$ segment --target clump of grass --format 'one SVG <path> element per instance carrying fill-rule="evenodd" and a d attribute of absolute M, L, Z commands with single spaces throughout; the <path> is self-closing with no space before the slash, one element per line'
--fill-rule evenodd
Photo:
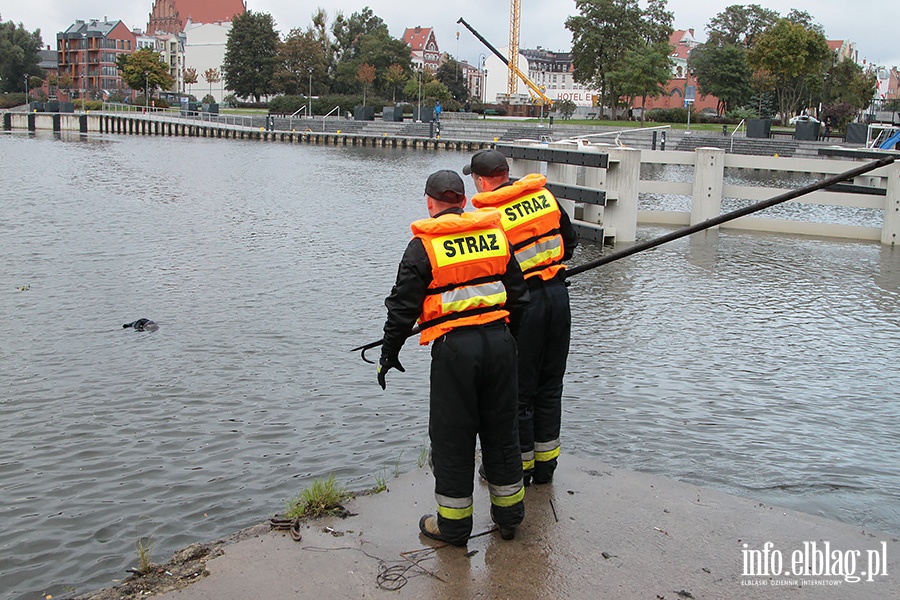
<path fill-rule="evenodd" d="M 402 449 L 400 453 L 394 464 L 394 469 L 393 473 L 395 478 L 400 476 L 401 472 L 400 468 L 402 455 L 403 454 Z"/>
<path fill-rule="evenodd" d="M 139 565 L 135 570 L 140 574 L 145 574 L 149 573 L 152 567 L 151 555 L 153 547 L 149 540 L 141 539 L 136 540 L 136 548 L 138 557 Z"/>
<path fill-rule="evenodd" d="M 387 470 L 383 469 L 375 474 L 376 485 L 371 492 L 376 494 L 382 492 L 387 489 L 386 480 L 387 482 L 386 471 Z"/>
<path fill-rule="evenodd" d="M 350 495 L 337 484 L 332 473 L 325 480 L 315 479 L 310 487 L 302 491 L 298 497 L 289 502 L 286 514 L 287 518 L 303 518 L 308 517 L 313 518 L 340 513 L 343 509 L 340 503 Z"/>
<path fill-rule="evenodd" d="M 418 467 L 421 468 L 428 464 L 429 460 L 429 446 L 425 445 L 425 446 L 421 447 L 419 454 L 418 461 Z"/>

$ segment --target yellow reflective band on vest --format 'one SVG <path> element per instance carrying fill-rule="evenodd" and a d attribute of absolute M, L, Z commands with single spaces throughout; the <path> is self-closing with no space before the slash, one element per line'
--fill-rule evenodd
<path fill-rule="evenodd" d="M 448 291 L 441 294 L 442 310 L 446 313 L 463 311 L 472 308 L 487 306 L 496 306 L 505 304 L 507 296 L 505 287 L 500 281 L 479 285 L 469 286 Z"/>
<path fill-rule="evenodd" d="M 507 230 L 519 225 L 557 211 L 557 205 L 555 200 L 546 190 L 542 190 L 535 193 L 527 195 L 504 207 L 501 211 L 503 226 Z"/>
<path fill-rule="evenodd" d="M 491 229 L 475 230 L 464 234 L 453 234 L 430 239 L 438 265 L 442 267 L 463 262 L 488 258 L 502 257 L 506 255 L 506 236 L 502 229 Z"/>
<path fill-rule="evenodd" d="M 473 499 L 471 496 L 466 498 L 454 498 L 447 496 L 435 494 L 438 506 L 437 511 L 440 515 L 447 519 L 456 520 L 461 520 L 473 516 Z"/>
<path fill-rule="evenodd" d="M 524 272 L 533 267 L 548 262 L 554 262 L 561 258 L 563 252 L 561 236 L 555 235 L 553 237 L 518 251 L 515 255 L 522 271 Z"/>
<path fill-rule="evenodd" d="M 499 507 L 503 507 L 503 508 L 512 506 L 523 501 L 525 493 L 523 485 L 520 481 L 518 491 L 510 495 L 496 495 L 492 493 L 490 495 L 490 500 L 493 505 Z"/>

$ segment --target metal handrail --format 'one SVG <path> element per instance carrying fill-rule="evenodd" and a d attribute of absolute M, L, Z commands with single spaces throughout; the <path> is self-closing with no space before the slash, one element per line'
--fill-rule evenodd
<path fill-rule="evenodd" d="M 670 129 L 672 125 L 663 125 L 659 126 L 634 128 L 629 128 L 613 131 L 582 135 L 563 139 L 559 142 L 568 142 L 577 141 L 593 137 L 616 136 L 617 140 L 620 135 L 626 134 L 648 132 L 659 130 Z"/>
<path fill-rule="evenodd" d="M 323 131 L 325 131 L 325 128 L 326 118 L 336 111 L 340 112 L 340 106 L 337 106 L 334 108 L 325 115 L 323 117 Z"/>
<path fill-rule="evenodd" d="M 731 150 L 733 153 L 733 145 L 735 136 L 740 129 L 744 126 L 745 132 L 745 138 L 746 136 L 746 132 L 745 119 L 742 119 L 740 122 L 731 133 Z"/>

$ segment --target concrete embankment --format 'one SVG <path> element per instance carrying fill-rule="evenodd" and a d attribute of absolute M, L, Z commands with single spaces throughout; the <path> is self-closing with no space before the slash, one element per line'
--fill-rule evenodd
<path fill-rule="evenodd" d="M 256 535 L 223 547 L 224 553 L 206 563 L 210 575 L 182 589 L 157 596 L 169 600 L 233 600 L 251 598 L 490 598 L 647 599 L 806 598 L 863 599 L 900 597 L 900 537 L 834 521 L 650 475 L 612 468 L 602 463 L 565 456 L 552 485 L 527 488 L 526 518 L 514 541 L 503 541 L 491 528 L 486 484 L 476 481 L 475 530 L 467 548 L 448 547 L 420 536 L 416 525 L 421 514 L 434 512 L 433 480 L 428 469 L 419 469 L 388 482 L 388 492 L 356 498 L 345 505 L 353 515 L 344 519 L 333 517 L 305 523 L 299 543 L 283 532 L 259 530 Z"/>

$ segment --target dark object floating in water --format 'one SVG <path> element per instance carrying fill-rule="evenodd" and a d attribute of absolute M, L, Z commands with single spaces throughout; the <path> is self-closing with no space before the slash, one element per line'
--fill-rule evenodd
<path fill-rule="evenodd" d="M 155 331 L 159 328 L 157 324 L 153 321 L 145 318 L 141 318 L 131 323 L 127 323 L 123 325 L 123 328 L 133 328 L 137 331 Z"/>

